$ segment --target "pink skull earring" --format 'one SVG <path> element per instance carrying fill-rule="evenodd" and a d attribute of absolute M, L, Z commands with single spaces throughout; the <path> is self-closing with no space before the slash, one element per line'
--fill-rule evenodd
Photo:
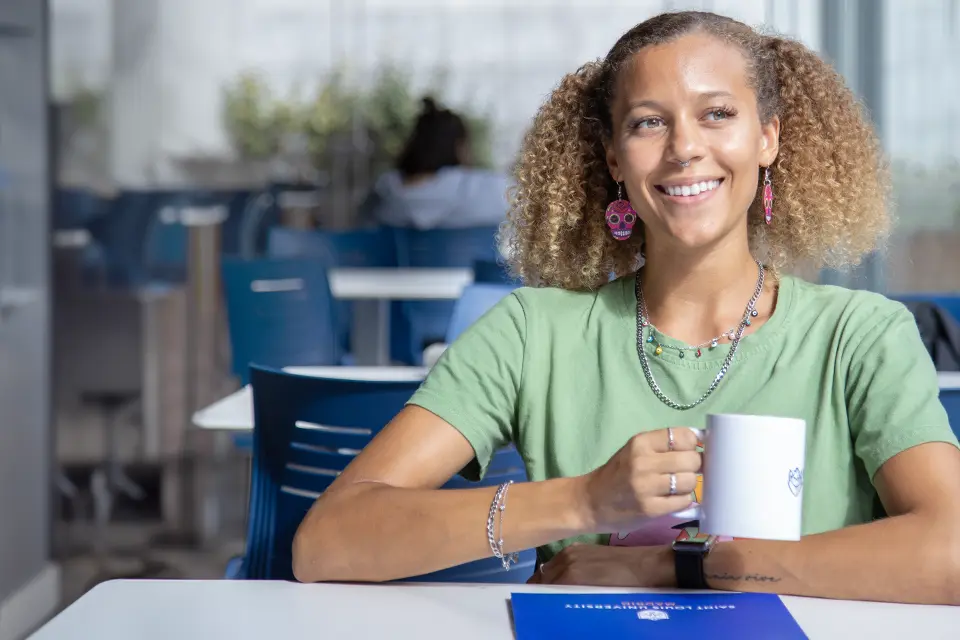
<path fill-rule="evenodd" d="M 624 241 L 630 238 L 632 234 L 632 230 L 637 217 L 636 213 L 629 201 L 623 198 L 623 191 L 622 184 L 617 182 L 618 194 L 617 199 L 610 203 L 605 211 L 606 222 L 614 239 L 620 241 Z"/>
<path fill-rule="evenodd" d="M 763 195 L 764 219 L 767 225 L 771 224 L 773 215 L 772 210 L 774 197 L 773 192 L 772 183 L 770 175 L 770 168 L 768 165 L 765 169 L 763 188 Z"/>

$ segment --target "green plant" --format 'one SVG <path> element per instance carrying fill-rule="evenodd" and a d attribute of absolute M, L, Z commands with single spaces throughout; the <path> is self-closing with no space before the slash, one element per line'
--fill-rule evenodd
<path fill-rule="evenodd" d="M 330 145 L 336 139 L 351 136 L 357 126 L 373 146 L 364 146 L 359 152 L 367 155 L 371 168 L 376 172 L 387 168 L 400 152 L 413 126 L 420 107 L 420 98 L 414 94 L 409 74 L 392 65 L 381 67 L 370 87 L 365 92 L 349 85 L 342 70 L 335 71 L 319 84 L 310 99 L 305 102 L 295 98 L 285 101 L 276 99 L 263 79 L 255 73 L 243 73 L 224 90 L 223 123 L 234 149 L 244 158 L 255 159 L 270 158 L 281 152 L 284 135 L 302 134 L 306 140 L 308 152 L 318 167 L 325 168 L 332 159 L 329 155 Z M 465 110 L 463 114 L 470 132 L 474 163 L 479 166 L 490 166 L 492 162 L 490 144 L 492 122 L 488 116 Z M 439 90 L 431 93 L 439 96 Z"/>
<path fill-rule="evenodd" d="M 332 138 L 338 135 L 347 135 L 352 129 L 353 119 L 362 105 L 362 97 L 345 83 L 343 71 L 336 71 L 317 89 L 312 100 L 304 108 L 304 118 L 302 122 L 302 131 L 306 136 L 310 155 L 318 160 L 324 155 Z"/>
<path fill-rule="evenodd" d="M 94 129 L 102 125 L 101 119 L 104 97 L 102 92 L 87 88 L 81 88 L 74 93 L 67 102 L 69 106 L 75 126 L 80 129 Z"/>
<path fill-rule="evenodd" d="M 243 157 L 249 159 L 264 159 L 273 156 L 279 150 L 281 134 L 288 121 L 296 121 L 295 108 L 277 105 L 266 83 L 259 75 L 252 73 L 244 73 L 234 82 L 224 89 L 223 108 L 223 123 L 227 134 L 235 150 Z"/>
<path fill-rule="evenodd" d="M 371 90 L 366 98 L 363 112 L 367 128 L 379 151 L 388 158 L 392 159 L 400 153 L 416 118 L 419 105 L 411 90 L 409 76 L 394 66 L 386 66 L 380 72 Z"/>
<path fill-rule="evenodd" d="M 492 146 L 493 124 L 489 116 L 467 112 L 464 116 L 469 134 L 472 158 L 474 166 L 488 168 L 493 167 Z"/>

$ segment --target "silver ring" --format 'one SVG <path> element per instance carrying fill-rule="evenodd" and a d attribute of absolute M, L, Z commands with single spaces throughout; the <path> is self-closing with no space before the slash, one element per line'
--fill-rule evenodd
<path fill-rule="evenodd" d="M 668 450 L 672 452 L 675 448 L 675 442 L 673 429 L 669 427 L 667 429 L 668 446 Z"/>
<path fill-rule="evenodd" d="M 677 491 L 677 481 L 676 474 L 671 473 L 669 477 L 669 495 L 672 496 L 676 495 Z"/>
<path fill-rule="evenodd" d="M 678 163 L 681 167 L 685 168 L 690 166 L 691 162 L 692 161 L 689 160 L 685 161 L 678 161 Z"/>
<path fill-rule="evenodd" d="M 543 571 L 545 563 L 540 563 L 538 570 L 542 575 Z"/>

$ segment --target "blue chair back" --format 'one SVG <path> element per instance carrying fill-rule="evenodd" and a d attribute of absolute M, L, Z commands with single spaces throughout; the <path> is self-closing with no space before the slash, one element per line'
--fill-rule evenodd
<path fill-rule="evenodd" d="M 89 229 L 93 242 L 100 248 L 98 264 L 83 265 L 85 272 L 92 272 L 98 283 L 111 286 L 135 286 L 144 283 L 147 279 L 143 264 L 143 255 L 151 213 L 156 210 L 159 194 L 151 191 L 125 191 L 120 193 L 108 204 L 106 213 L 91 221 Z"/>
<path fill-rule="evenodd" d="M 243 260 L 236 258 L 225 258 L 222 265 L 223 283 L 232 353 L 232 370 L 245 384 L 248 379 L 248 364 L 255 363 L 278 367 L 298 365 L 334 365 L 339 363 L 340 352 L 336 334 L 336 317 L 325 266 L 320 261 L 302 260 Z"/>
<path fill-rule="evenodd" d="M 392 230 L 385 228 L 376 228 L 337 232 L 325 231 L 317 232 L 326 238 L 333 249 L 337 266 L 344 267 L 387 268 L 398 266 L 395 240 Z"/>
<path fill-rule="evenodd" d="M 54 190 L 52 213 L 52 228 L 57 229 L 81 229 L 86 228 L 97 218 L 108 213 L 110 201 L 91 191 L 81 188 L 61 187 Z"/>
<path fill-rule="evenodd" d="M 472 267 L 475 260 L 497 261 L 499 255 L 496 238 L 498 227 L 465 228 L 420 230 L 414 229 L 396 229 L 397 254 L 399 265 L 405 267 Z"/>
<path fill-rule="evenodd" d="M 293 579 L 291 547 L 294 535 L 301 521 L 314 502 L 361 450 L 401 409 L 419 385 L 417 381 L 359 381 L 300 376 L 254 365 L 251 370 L 254 405 L 254 443 L 251 497 L 246 550 L 242 576 L 249 579 Z M 533 551 L 526 553 L 522 570 L 502 571 L 499 562 L 492 558 L 416 578 L 425 581 L 501 581 L 506 578 L 525 580 L 533 572 Z M 522 461 L 514 449 L 496 454 L 484 482 L 488 484 L 525 479 Z M 447 483 L 450 488 L 478 486 L 458 477 Z"/>
<path fill-rule="evenodd" d="M 396 229 L 397 254 L 399 266 L 418 268 L 471 268 L 477 260 L 496 261 L 498 256 L 496 241 L 497 227 L 478 227 L 474 228 L 421 230 L 411 229 Z M 416 364 L 420 364 L 422 351 L 426 345 L 443 340 L 453 312 L 454 301 L 412 301 L 402 303 L 403 314 L 410 329 L 409 345 L 405 345 L 405 353 L 397 354 L 402 360 Z"/>
<path fill-rule="evenodd" d="M 329 242 L 315 231 L 278 226 L 272 228 L 268 231 L 267 250 L 267 256 L 273 258 L 308 258 L 322 261 L 329 266 L 335 266 L 335 253 Z"/>
<path fill-rule="evenodd" d="M 484 260 L 476 260 L 473 265 L 474 273 L 474 282 L 488 284 L 508 284 L 517 287 L 522 285 L 521 280 L 512 278 L 509 273 L 506 267 L 498 261 Z"/>
<path fill-rule="evenodd" d="M 224 192 L 224 200 L 228 209 L 228 216 L 221 228 L 221 251 L 224 256 L 252 259 L 262 254 L 266 245 L 266 229 L 261 227 L 269 222 L 267 216 L 274 204 L 272 195 L 265 191 L 242 189 Z"/>
<path fill-rule="evenodd" d="M 947 311 L 958 322 L 960 322 L 960 294 L 956 293 L 911 293 L 891 296 L 895 300 L 905 303 L 916 302 L 928 302 L 936 305 Z"/>
<path fill-rule="evenodd" d="M 347 231 L 324 231 L 274 227 L 269 230 L 267 249 L 268 256 L 279 258 L 299 257 L 321 260 L 330 267 L 383 268 L 396 266 L 396 247 L 392 231 L 388 229 L 366 229 Z M 349 346 L 353 307 L 351 301 L 337 301 L 338 333 L 342 348 L 347 350 Z M 392 316 L 398 318 L 396 326 L 392 324 L 392 332 L 403 332 L 405 328 L 397 304 Z"/>
<path fill-rule="evenodd" d="M 941 389 L 939 397 L 947 413 L 951 427 L 958 438 L 960 438 L 960 390 L 945 390 Z"/>
<path fill-rule="evenodd" d="M 344 267 L 364 267 L 369 268 L 397 266 L 396 249 L 392 232 L 387 229 L 367 229 L 347 231 L 332 231 L 306 230 L 283 227 L 275 227 L 269 230 L 268 243 L 268 255 L 272 257 L 307 257 L 323 260 L 331 266 Z"/>
<path fill-rule="evenodd" d="M 242 206 L 236 226 L 230 228 L 230 234 L 236 236 L 236 246 L 235 255 L 248 259 L 263 256 L 266 252 L 269 230 L 280 224 L 281 212 L 276 200 L 275 190 L 255 191 L 246 198 Z M 233 206 L 240 207 L 239 201 Z"/>
<path fill-rule="evenodd" d="M 503 284 L 474 284 L 465 288 L 460 298 L 455 304 L 451 319 L 446 334 L 446 343 L 452 343 L 470 326 L 515 289 L 514 286 Z"/>
<path fill-rule="evenodd" d="M 183 282 L 187 275 L 188 230 L 181 221 L 183 210 L 189 206 L 216 206 L 223 203 L 225 196 L 211 192 L 146 190 L 122 192 L 108 204 L 106 213 L 92 220 L 88 227 L 97 250 L 90 254 L 98 256 L 96 264 L 84 265 L 85 270 L 96 272 L 96 279 L 113 286 L 141 286 L 156 282 Z"/>
<path fill-rule="evenodd" d="M 181 221 L 182 210 L 191 204 L 192 194 L 172 192 L 157 194 L 149 210 L 144 213 L 148 216 L 143 253 L 143 267 L 148 279 L 181 282 L 185 281 L 187 272 L 189 230 Z"/>

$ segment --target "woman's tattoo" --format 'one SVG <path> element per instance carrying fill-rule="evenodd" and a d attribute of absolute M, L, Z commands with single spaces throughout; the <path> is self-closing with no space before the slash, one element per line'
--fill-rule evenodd
<path fill-rule="evenodd" d="M 778 582 L 782 579 L 778 577 L 758 574 L 751 574 L 735 575 L 728 573 L 721 573 L 717 574 L 706 574 L 705 576 L 708 580 L 729 581 L 757 582 L 768 583 Z"/>

